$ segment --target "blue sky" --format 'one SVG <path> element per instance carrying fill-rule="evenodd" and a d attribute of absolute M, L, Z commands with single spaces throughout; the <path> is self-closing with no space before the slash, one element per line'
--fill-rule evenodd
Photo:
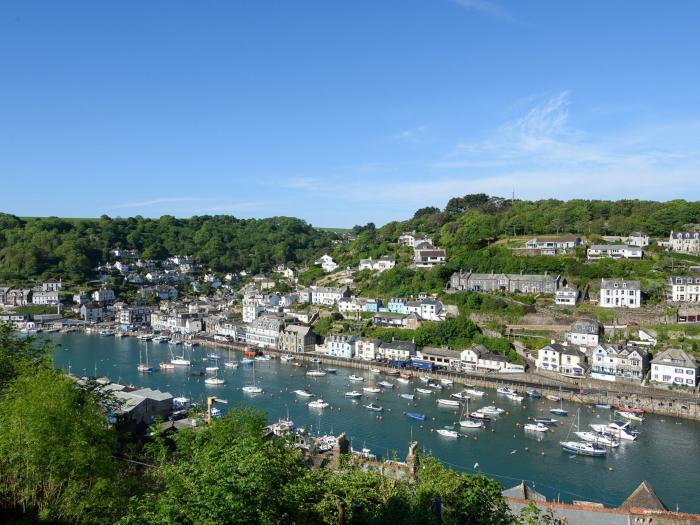
<path fill-rule="evenodd" d="M 444 205 L 450 197 L 477 192 L 525 198 L 700 198 L 700 137 L 700 2 L 598 2 L 450 0 L 256 1 L 222 2 L 4 2 L 0 8 L 0 210 L 20 215 L 100 216 L 230 214 L 242 217 L 299 216 L 318 226 L 343 226 L 408 218 L 419 206 Z"/>

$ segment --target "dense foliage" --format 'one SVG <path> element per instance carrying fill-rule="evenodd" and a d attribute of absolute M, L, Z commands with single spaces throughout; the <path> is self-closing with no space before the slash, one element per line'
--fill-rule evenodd
<path fill-rule="evenodd" d="M 138 217 L 123 219 L 103 216 L 98 219 L 77 220 L 54 218 L 21 219 L 12 215 L 0 214 L 0 280 L 29 280 L 43 276 L 57 276 L 77 281 L 86 280 L 98 262 L 107 260 L 110 248 L 138 249 L 144 259 L 157 259 L 178 254 L 194 256 L 197 261 L 217 271 L 262 271 L 283 263 L 305 263 L 319 256 L 336 235 L 314 228 L 301 220 L 285 217 L 243 220 L 230 216 L 202 216 L 184 219 L 167 216 L 156 219 Z"/>

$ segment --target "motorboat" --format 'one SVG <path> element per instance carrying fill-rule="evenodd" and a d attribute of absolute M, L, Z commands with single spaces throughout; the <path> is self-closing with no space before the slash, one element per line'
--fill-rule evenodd
<path fill-rule="evenodd" d="M 510 394 L 515 393 L 515 391 L 506 386 L 502 386 L 497 388 L 497 393 L 506 395 Z"/>
<path fill-rule="evenodd" d="M 465 393 L 467 392 L 461 391 L 463 392 L 459 392 L 453 393 L 449 397 L 459 400 L 467 400 L 471 398 Z"/>
<path fill-rule="evenodd" d="M 136 338 L 140 341 L 144 342 L 151 341 L 153 338 L 154 337 L 150 334 L 141 334 Z"/>
<path fill-rule="evenodd" d="M 615 437 L 621 440 L 633 441 L 637 439 L 639 432 L 633 429 L 629 422 L 613 422 L 609 424 L 591 424 L 590 427 L 595 431 L 602 434 Z"/>
<path fill-rule="evenodd" d="M 423 414 L 415 412 L 405 412 L 405 415 L 410 418 L 420 421 L 425 421 L 427 417 L 425 414 Z"/>
<path fill-rule="evenodd" d="M 546 425 L 556 425 L 558 422 L 558 420 L 551 418 L 540 417 L 534 419 L 535 423 L 538 423 Z"/>
<path fill-rule="evenodd" d="M 479 410 L 476 410 L 470 414 L 469 415 L 470 418 L 475 419 L 479 419 L 483 421 L 491 421 L 491 415 L 484 412 L 480 412 Z"/>
<path fill-rule="evenodd" d="M 419 378 L 422 383 L 426 384 L 430 383 L 432 378 L 430 376 L 424 375 Z"/>
<path fill-rule="evenodd" d="M 378 386 L 374 385 L 368 385 L 364 387 L 363 386 L 363 391 L 367 393 L 371 393 L 374 394 L 379 393 L 382 391 L 381 390 Z"/>
<path fill-rule="evenodd" d="M 173 403 L 173 409 L 176 410 L 180 410 L 188 408 L 191 404 L 191 400 L 189 398 L 185 397 L 176 397 L 172 399 Z"/>
<path fill-rule="evenodd" d="M 431 382 L 427 384 L 428 387 L 437 390 L 443 390 L 444 387 L 441 384 L 437 383 Z"/>
<path fill-rule="evenodd" d="M 273 358 L 269 355 L 259 355 L 254 358 L 257 361 L 271 361 L 272 359 Z"/>
<path fill-rule="evenodd" d="M 225 380 L 221 378 L 215 377 L 210 377 L 205 379 L 205 381 L 204 381 L 206 385 L 223 385 L 225 384 Z"/>
<path fill-rule="evenodd" d="M 414 394 L 404 393 L 399 396 L 403 399 L 411 400 L 415 400 L 415 396 Z"/>
<path fill-rule="evenodd" d="M 381 370 L 378 368 L 375 367 L 370 369 L 370 372 L 378 374 L 381 373 Z"/>
<path fill-rule="evenodd" d="M 306 372 L 306 375 L 310 377 L 324 377 L 326 374 L 326 372 L 322 370 L 310 370 Z"/>
<path fill-rule="evenodd" d="M 410 384 L 410 380 L 408 378 L 400 377 L 399 377 L 395 380 L 399 383 L 404 384 Z"/>
<path fill-rule="evenodd" d="M 310 363 L 317 364 L 321 363 L 321 360 L 318 358 L 311 358 L 309 361 Z"/>
<path fill-rule="evenodd" d="M 215 372 L 219 370 L 219 367 L 217 366 L 209 366 L 205 368 L 206 373 L 207 372 Z"/>
<path fill-rule="evenodd" d="M 263 392 L 263 390 L 261 387 L 254 385 L 247 385 L 241 388 L 244 393 L 253 394 L 259 394 Z"/>
<path fill-rule="evenodd" d="M 467 428 L 481 428 L 484 422 L 469 418 L 464 420 L 459 421 L 459 425 L 462 427 Z"/>
<path fill-rule="evenodd" d="M 513 393 L 507 394 L 507 396 L 510 400 L 518 402 L 522 402 L 524 400 L 524 396 L 520 395 L 515 392 L 511 392 Z"/>
<path fill-rule="evenodd" d="M 563 450 L 569 452 L 579 455 L 584 455 L 596 457 L 604 457 L 608 454 L 606 449 L 587 442 L 569 441 L 559 442 Z"/>
<path fill-rule="evenodd" d="M 351 381 L 360 382 L 364 381 L 364 377 L 353 374 L 348 377 L 348 379 Z"/>
<path fill-rule="evenodd" d="M 312 393 L 306 390 L 300 389 L 296 389 L 298 390 L 294 390 L 293 393 L 301 397 L 306 397 L 306 398 L 315 396 Z"/>
<path fill-rule="evenodd" d="M 319 399 L 309 402 L 307 406 L 310 408 L 317 409 L 324 409 L 330 406 L 329 403 L 326 402 L 322 399 Z"/>
<path fill-rule="evenodd" d="M 485 394 L 485 392 L 472 388 L 468 388 L 464 390 L 465 393 L 471 396 L 478 397 L 483 397 Z"/>
<path fill-rule="evenodd" d="M 526 395 L 531 398 L 535 399 L 539 399 L 542 397 L 541 393 L 537 390 L 536 389 L 526 390 Z"/>
<path fill-rule="evenodd" d="M 397 370 L 389 370 L 385 372 L 386 375 L 391 376 L 399 376 L 400 374 L 401 373 Z"/>
<path fill-rule="evenodd" d="M 436 432 L 440 435 L 444 437 L 453 438 L 458 438 L 460 435 L 457 431 L 451 428 L 441 428 L 443 429 L 438 429 Z"/>
<path fill-rule="evenodd" d="M 362 393 L 358 391 L 353 390 L 345 393 L 344 396 L 348 398 L 358 398 L 362 396 Z"/>
<path fill-rule="evenodd" d="M 550 394 L 545 396 L 546 398 L 547 399 L 555 402 L 559 402 L 563 399 L 559 396 L 553 395 Z"/>
<path fill-rule="evenodd" d="M 491 405 L 487 405 L 477 410 L 479 411 L 490 415 L 499 415 L 505 412 L 505 410 L 495 406 Z"/>
<path fill-rule="evenodd" d="M 389 389 L 393 389 L 394 388 L 394 384 L 390 382 L 386 381 L 382 381 L 378 383 L 378 386 Z"/>
<path fill-rule="evenodd" d="M 329 374 L 335 374 L 337 373 L 337 369 L 335 368 L 326 368 L 325 371 Z"/>
<path fill-rule="evenodd" d="M 460 406 L 460 402 L 456 400 L 450 399 L 445 399 L 441 398 L 436 401 L 438 405 L 454 407 L 458 407 Z"/>
<path fill-rule="evenodd" d="M 421 394 L 431 394 L 434 392 L 432 391 L 427 389 L 421 388 L 416 388 L 416 392 L 420 393 Z"/>
<path fill-rule="evenodd" d="M 563 417 L 568 416 L 568 411 L 565 410 L 561 408 L 554 408 L 549 410 L 550 413 Z"/>
<path fill-rule="evenodd" d="M 444 379 L 440 379 L 440 383 L 444 386 L 447 387 L 451 387 L 454 383 L 453 381 L 449 379 L 443 378 Z"/>
<path fill-rule="evenodd" d="M 612 405 L 605 403 L 599 402 L 601 403 L 595 403 L 595 405 L 594 406 L 599 409 L 606 409 L 608 410 L 612 408 Z"/>
<path fill-rule="evenodd" d="M 620 441 L 611 436 L 596 432 L 582 431 L 573 433 L 579 438 L 584 441 L 600 445 L 611 447 L 617 447 L 620 445 Z"/>
<path fill-rule="evenodd" d="M 102 330 L 100 331 L 99 332 L 99 336 L 102 337 L 109 337 L 114 336 L 114 333 L 112 331 L 106 330 Z M 24 333 L 29 333 L 28 331 Z M 36 331 L 33 332 L 36 333 Z"/>
<path fill-rule="evenodd" d="M 383 411 L 383 407 L 375 404 L 373 403 L 369 403 L 369 404 L 364 406 L 367 410 L 379 412 Z"/>
<path fill-rule="evenodd" d="M 630 412 L 617 410 L 616 412 L 619 416 L 632 421 L 642 422 L 644 421 L 644 417 L 633 412 Z"/>
<path fill-rule="evenodd" d="M 536 432 L 547 432 L 549 429 L 549 427 L 541 423 L 529 423 L 524 425 L 524 427 L 523 427 L 525 431 Z"/>

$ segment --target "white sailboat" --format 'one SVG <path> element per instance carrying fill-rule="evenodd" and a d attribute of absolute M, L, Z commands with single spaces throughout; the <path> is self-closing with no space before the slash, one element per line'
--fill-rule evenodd
<path fill-rule="evenodd" d="M 186 358 L 184 347 L 183 346 L 183 351 L 181 356 L 173 359 L 171 359 L 171 364 L 172 364 L 176 366 L 191 366 L 191 362 L 190 360 Z"/>
<path fill-rule="evenodd" d="M 462 412 L 460 417 L 459 426 L 466 428 L 481 428 L 483 424 L 482 422 L 471 418 L 464 419 L 464 412 L 469 413 L 469 396 L 466 399 L 466 408 L 464 405 L 462 408 Z"/>
<path fill-rule="evenodd" d="M 263 393 L 263 389 L 256 385 L 255 374 L 255 363 L 253 362 L 252 372 L 253 376 L 252 382 L 253 383 L 242 387 L 242 392 L 250 394 L 258 394 Z"/>
<path fill-rule="evenodd" d="M 240 364 L 236 361 L 232 361 L 231 358 L 231 351 L 229 347 L 228 352 L 228 359 L 229 360 L 225 361 L 224 366 L 227 368 L 237 368 Z"/>
<path fill-rule="evenodd" d="M 145 373 L 149 373 L 153 372 L 153 368 L 148 364 L 148 349 L 146 346 L 146 360 L 144 364 L 141 359 L 141 349 L 139 349 L 140 359 L 140 360 L 139 364 L 137 368 L 139 372 Z"/>

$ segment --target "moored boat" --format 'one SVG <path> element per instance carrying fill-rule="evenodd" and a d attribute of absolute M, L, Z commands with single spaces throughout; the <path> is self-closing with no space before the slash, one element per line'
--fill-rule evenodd
<path fill-rule="evenodd" d="M 601 433 L 585 431 L 581 431 L 579 432 L 575 432 L 575 435 L 580 439 L 584 441 L 600 445 L 611 447 L 618 447 L 620 444 L 619 440 L 614 439 L 612 436 L 606 435 Z"/>
<path fill-rule="evenodd" d="M 401 398 L 409 400 L 414 400 L 415 398 L 415 394 L 403 393 L 399 395 Z"/>
<path fill-rule="evenodd" d="M 553 418 L 537 417 L 535 418 L 534 419 L 535 423 L 538 423 L 546 425 L 556 425 L 559 421 Z"/>
<path fill-rule="evenodd" d="M 364 377 L 353 374 L 348 377 L 348 379 L 351 381 L 360 382 L 364 381 Z"/>
<path fill-rule="evenodd" d="M 427 415 L 415 412 L 405 412 L 405 415 L 410 418 L 421 421 L 425 421 L 427 417 L 425 416 Z"/>
<path fill-rule="evenodd" d="M 241 388 L 244 393 L 253 394 L 259 394 L 263 392 L 263 390 L 261 387 L 254 385 L 247 385 Z"/>
<path fill-rule="evenodd" d="M 378 383 L 378 386 L 389 389 L 393 389 L 394 388 L 394 384 L 390 382 L 386 381 L 382 381 Z"/>
<path fill-rule="evenodd" d="M 368 385 L 364 387 L 363 386 L 363 391 L 367 393 L 371 393 L 373 394 L 380 393 L 381 389 L 375 385 Z"/>
<path fill-rule="evenodd" d="M 378 412 L 383 411 L 383 407 L 375 404 L 373 403 L 368 403 L 370 404 L 364 406 L 367 410 L 374 411 Z"/>
<path fill-rule="evenodd" d="M 421 388 L 416 388 L 416 392 L 420 393 L 421 394 L 431 394 L 434 392 L 432 391 L 427 389 Z"/>
<path fill-rule="evenodd" d="M 440 435 L 444 437 L 453 438 L 457 438 L 461 435 L 458 432 L 451 428 L 445 428 L 439 429 L 438 428 L 436 432 Z"/>
<path fill-rule="evenodd" d="M 617 410 L 616 413 L 620 416 L 626 419 L 633 421 L 642 422 L 644 421 L 644 417 L 643 417 L 637 413 L 633 412 L 623 411 Z"/>
<path fill-rule="evenodd" d="M 460 406 L 460 402 L 456 400 L 450 399 L 439 398 L 437 401 L 438 405 L 454 407 L 458 407 Z"/>
<path fill-rule="evenodd" d="M 470 399 L 466 392 L 462 391 L 463 392 L 456 392 L 451 394 L 450 397 L 454 399 L 461 400 L 466 400 Z"/>
<path fill-rule="evenodd" d="M 587 442 L 569 441 L 564 441 L 559 443 L 564 451 L 570 452 L 579 455 L 583 455 L 597 457 L 605 457 L 607 454 L 607 450 L 603 448 Z"/>
<path fill-rule="evenodd" d="M 476 397 L 483 397 L 485 394 L 485 392 L 472 388 L 468 388 L 464 390 L 468 395 Z"/>
<path fill-rule="evenodd" d="M 319 398 L 319 399 L 310 402 L 306 405 L 310 408 L 317 409 L 323 409 L 329 407 L 330 405 L 322 399 Z"/>
<path fill-rule="evenodd" d="M 306 390 L 302 389 L 296 389 L 298 390 L 294 390 L 293 393 L 301 397 L 312 397 L 315 395 L 310 392 Z"/>
<path fill-rule="evenodd" d="M 467 428 L 481 428 L 483 425 L 482 421 L 477 420 L 469 418 L 470 419 L 460 420 L 458 424 L 462 427 Z"/>
<path fill-rule="evenodd" d="M 345 392 L 344 396 L 350 398 L 358 398 L 362 396 L 362 393 L 358 391 L 352 390 L 354 391 Z"/>
<path fill-rule="evenodd" d="M 542 397 L 540 392 L 536 389 L 526 390 L 526 395 L 531 398 L 535 399 L 539 399 Z"/>
<path fill-rule="evenodd" d="M 523 427 L 525 431 L 538 432 L 546 432 L 550 429 L 547 426 L 541 423 L 529 423 L 524 425 L 524 427 Z"/>

